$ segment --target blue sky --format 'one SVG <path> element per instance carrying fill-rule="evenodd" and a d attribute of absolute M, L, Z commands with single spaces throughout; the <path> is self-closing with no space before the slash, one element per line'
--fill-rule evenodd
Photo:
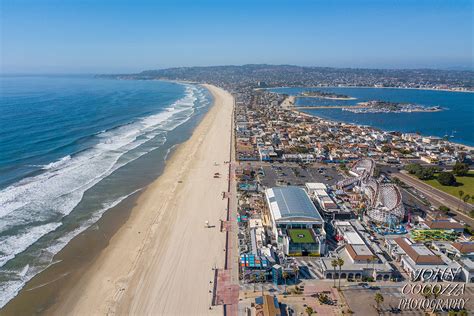
<path fill-rule="evenodd" d="M 346 67 L 381 68 L 444 68 L 473 68 L 473 1 L 401 0 L 370 1 L 276 0 L 219 0 L 192 0 L 147 1 L 133 0 L 1 0 L 1 73 L 105 73 L 130 72 L 176 66 L 213 65 L 259 63 Z"/>

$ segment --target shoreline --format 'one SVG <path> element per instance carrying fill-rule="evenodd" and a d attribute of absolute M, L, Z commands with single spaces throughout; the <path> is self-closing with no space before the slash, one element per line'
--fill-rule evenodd
<path fill-rule="evenodd" d="M 291 109 L 305 116 L 316 118 L 322 120 L 334 122 L 347 124 L 359 127 L 368 127 L 374 130 L 384 131 L 389 132 L 386 130 L 384 130 L 380 128 L 368 125 L 357 124 L 355 123 L 347 122 L 331 119 L 326 118 L 306 113 L 302 111 L 295 109 Z M 460 143 L 448 141 L 451 145 L 452 144 L 456 146 L 460 146 L 466 148 L 466 150 L 470 151 L 474 151 L 474 146 L 472 146 Z M 421 135 L 428 137 L 433 136 L 431 135 Z"/>
<path fill-rule="evenodd" d="M 54 256 L 54 262 L 47 268 L 36 275 L 29 281 L 25 285 L 14 298 L 9 301 L 0 311 L 0 315 L 19 315 L 44 313 L 54 304 L 67 294 L 70 288 L 80 280 L 82 273 L 88 269 L 98 256 L 107 246 L 111 237 L 125 224 L 135 206 L 136 201 L 145 188 L 129 197 L 115 207 L 108 210 L 98 221 L 78 235 L 73 238 L 63 249 Z"/>
<path fill-rule="evenodd" d="M 140 195 L 127 221 L 112 238 L 109 244 L 64 299 L 51 307 L 47 312 L 57 314 L 105 314 L 109 313 L 130 314 L 174 313 L 183 314 L 191 312 L 209 313 L 208 307 L 210 303 L 208 279 L 213 279 L 213 266 L 222 266 L 224 256 L 222 251 L 224 244 L 224 235 L 216 229 L 204 229 L 204 220 L 208 220 L 213 224 L 217 224 L 223 212 L 225 204 L 219 193 L 225 190 L 227 179 L 212 179 L 213 171 L 218 170 L 225 175 L 226 166 L 222 162 L 228 159 L 228 146 L 214 147 L 211 139 L 223 140 L 226 136 L 222 129 L 229 126 L 228 142 L 230 139 L 231 106 L 226 109 L 222 96 L 216 95 L 222 91 L 210 86 L 204 86 L 215 96 L 213 105 L 194 131 L 190 139 L 178 146 L 166 165 L 163 174 Z M 181 294 L 194 302 L 184 306 L 180 299 Z M 220 120 L 226 116 L 228 110 L 228 122 Z M 218 157 L 219 167 L 212 164 Z M 219 312 L 217 307 L 212 312 Z M 195 156 L 196 160 L 188 159 Z"/>
<path fill-rule="evenodd" d="M 293 104 L 292 96 L 289 96 L 279 105 L 284 109 L 296 112 L 301 115 L 327 121 L 347 124 L 359 127 L 368 127 L 372 129 L 377 130 L 384 131 L 383 129 L 376 127 L 368 125 L 357 124 L 357 123 L 346 122 L 338 120 L 330 119 L 315 115 L 307 113 L 301 110 L 308 109 L 308 107 L 301 107 L 301 109 Z M 456 146 L 460 146 L 465 148 L 469 151 L 474 151 L 474 146 L 472 146 L 465 144 L 455 142 L 447 141 Z M 428 137 L 433 135 L 423 135 Z"/>
<path fill-rule="evenodd" d="M 50 306 L 52 302 L 72 284 L 71 280 L 78 280 L 79 271 L 88 266 L 107 245 L 110 238 L 123 224 L 121 218 L 126 218 L 134 206 L 134 202 L 153 181 L 160 177 L 168 160 L 180 144 L 184 143 L 191 137 L 194 130 L 212 106 L 212 98 L 207 90 L 200 85 L 194 85 L 207 94 L 205 104 L 200 102 L 191 116 L 167 133 L 165 142 L 147 153 L 119 168 L 111 175 L 86 192 L 78 207 L 77 212 L 72 214 L 73 220 L 67 219 L 64 224 L 72 227 L 66 235 L 55 234 L 61 242 L 63 237 L 67 239 L 59 248 L 53 248 L 54 253 L 49 253 L 48 249 L 38 250 L 40 257 L 44 252 L 51 260 L 42 265 L 37 267 L 34 260 L 28 265 L 29 261 L 23 261 L 26 266 L 25 270 L 30 269 L 35 272 L 30 276 L 18 279 L 12 279 L 14 285 L 19 284 L 20 288 L 6 285 L 7 291 L 1 296 L 5 299 L 0 309 L 0 315 L 21 314 L 33 314 Z M 95 213 L 89 212 L 99 210 L 96 204 L 89 202 L 96 196 L 100 196 L 100 192 L 110 193 L 120 192 L 120 202 L 111 207 L 101 204 L 105 211 L 100 210 L 99 216 Z M 90 213 L 94 217 L 94 221 L 88 220 Z M 182 87 L 187 85 L 178 82 Z M 79 217 L 79 222 L 73 219 Z"/>
<path fill-rule="evenodd" d="M 7 304 L 2 311 L 2 315 L 33 313 L 62 314 L 104 314 L 118 309 L 131 311 L 138 308 L 131 296 L 146 302 L 138 304 L 140 309 L 146 306 L 154 311 L 156 301 L 145 296 L 123 290 L 125 278 L 133 285 L 144 274 L 152 273 L 157 271 L 148 271 L 149 261 L 159 259 L 155 252 L 157 247 L 164 251 L 173 247 L 173 242 L 163 235 L 165 231 L 169 234 L 173 233 L 169 227 L 172 222 L 187 220 L 183 211 L 175 208 L 177 204 L 186 204 L 186 199 L 180 198 L 182 190 L 190 189 L 186 179 L 201 181 L 200 177 L 193 175 L 196 162 L 188 158 L 207 154 L 201 145 L 208 142 L 209 137 L 225 137 L 222 127 L 229 126 L 228 140 L 230 141 L 230 131 L 231 113 L 227 122 L 221 122 L 226 115 L 224 111 L 232 97 L 226 92 L 215 87 L 203 85 L 214 97 L 213 103 L 197 124 L 189 138 L 173 148 L 165 164 L 164 170 L 159 177 L 143 189 L 121 203 L 114 212 L 106 212 L 100 220 L 85 231 L 77 236 L 57 255 L 59 263 L 53 264 L 28 282 L 18 295 Z M 213 259 L 208 271 L 196 271 L 200 266 L 190 269 L 194 274 L 205 277 L 215 265 L 220 267 L 225 258 L 222 251 L 224 235 L 214 228 L 211 236 L 216 247 L 222 243 L 212 254 L 208 248 L 208 242 L 202 242 L 202 253 Z M 218 193 L 215 201 L 202 203 L 215 213 L 208 216 L 209 221 L 214 224 L 221 218 L 214 207 L 208 204 L 219 204 L 221 197 Z M 224 178 L 214 180 L 211 175 L 199 188 L 214 187 L 221 181 L 227 183 Z M 211 169 L 225 168 L 223 161 L 228 159 L 228 152 L 218 166 L 210 165 Z M 186 236 L 192 240 L 193 236 L 192 232 L 181 231 L 181 235 L 177 240 Z M 178 278 L 176 282 L 192 290 L 193 282 L 187 285 L 185 279 L 180 282 Z M 209 295 L 206 282 L 206 289 L 200 291 L 199 299 Z M 204 298 L 202 310 L 208 312 L 209 303 Z M 195 222 L 200 231 L 203 227 L 204 220 Z M 203 197 L 203 192 L 191 194 L 199 198 Z M 162 304 L 163 311 L 167 310 L 170 304 Z M 136 271 L 136 277 L 132 277 L 130 271 Z M 173 271 L 163 272 L 160 278 Z M 187 307 L 174 304 L 177 309 Z M 161 295 L 161 291 L 155 290 L 155 295 Z M 214 158 L 210 153 L 206 161 Z M 208 234 L 206 229 L 201 239 Z M 179 215 L 173 216 L 172 209 Z M 232 110 L 231 100 L 228 112 Z M 150 283 L 148 291 L 154 287 Z M 133 291 L 141 290 L 135 286 Z M 173 270 L 174 266 L 170 265 L 169 270 Z M 224 94 L 227 101 L 222 101 Z M 174 284 L 168 284 L 169 289 Z M 225 190 L 224 186 L 219 192 Z M 159 228 L 164 228 L 162 233 Z"/>

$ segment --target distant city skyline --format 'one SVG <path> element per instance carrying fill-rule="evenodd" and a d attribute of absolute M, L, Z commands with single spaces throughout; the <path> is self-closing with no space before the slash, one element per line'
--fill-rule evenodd
<path fill-rule="evenodd" d="M 47 0 L 39 2 L 31 0 L 7 1 L 2 2 L 0 21 L 1 43 L 1 73 L 130 73 L 150 69 L 187 66 L 230 65 L 267 63 L 309 66 L 361 68 L 408 68 L 473 69 L 473 30 L 472 1 L 316 1 L 303 0 L 299 1 L 217 1 L 213 0 L 195 1 L 110 1 L 71 1 Z"/>

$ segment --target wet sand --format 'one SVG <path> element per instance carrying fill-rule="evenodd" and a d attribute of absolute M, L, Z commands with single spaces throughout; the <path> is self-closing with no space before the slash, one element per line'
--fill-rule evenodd
<path fill-rule="evenodd" d="M 141 193 L 123 203 L 118 210 L 106 213 L 98 223 L 74 239 L 55 259 L 62 260 L 30 281 L 20 295 L 7 305 L 1 314 L 32 314 L 36 313 L 86 315 L 120 314 L 179 315 L 222 314 L 222 307 L 209 310 L 210 302 L 214 267 L 223 267 L 225 235 L 219 231 L 219 219 L 225 219 L 227 201 L 222 199 L 222 192 L 226 190 L 228 165 L 222 163 L 228 160 L 231 136 L 231 117 L 233 102 L 231 95 L 216 87 L 206 86 L 214 96 L 214 104 L 197 127 L 189 140 L 179 146 L 168 161 L 162 175 Z M 215 228 L 204 228 L 207 219 Z M 215 172 L 221 173 L 220 178 L 213 178 Z"/>
<path fill-rule="evenodd" d="M 54 259 L 56 263 L 52 265 L 29 281 L 16 297 L 9 302 L 0 312 L 0 315 L 25 315 L 42 314 L 55 304 L 62 301 L 72 287 L 76 284 L 98 256 L 102 250 L 108 246 L 110 238 L 116 233 L 121 226 L 125 224 L 130 215 L 131 211 L 134 207 L 140 191 L 133 195 L 115 207 L 106 212 L 98 222 L 71 240 L 71 242 L 56 255 Z"/>

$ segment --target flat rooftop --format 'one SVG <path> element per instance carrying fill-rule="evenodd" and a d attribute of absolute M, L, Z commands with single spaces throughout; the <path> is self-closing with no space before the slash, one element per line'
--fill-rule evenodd
<path fill-rule="evenodd" d="M 421 244 L 412 244 L 412 249 L 419 255 L 433 255 L 433 252 L 428 248 L 425 245 Z"/>
<path fill-rule="evenodd" d="M 369 248 L 364 244 L 365 245 L 352 245 L 352 247 L 358 256 L 359 255 L 373 255 Z"/>
<path fill-rule="evenodd" d="M 320 190 L 318 189 L 314 191 L 314 194 L 318 196 L 319 197 L 324 197 L 329 196 L 325 190 Z"/>
<path fill-rule="evenodd" d="M 323 183 L 306 183 L 306 188 L 310 190 L 323 190 L 323 191 L 327 190 L 327 188 L 325 184 Z"/>
<path fill-rule="evenodd" d="M 348 231 L 350 232 L 344 232 L 344 234 L 346 238 L 348 243 L 354 246 L 357 245 L 365 245 L 365 243 L 361 237 L 357 232 L 353 231 Z"/>
<path fill-rule="evenodd" d="M 284 220 L 289 220 L 297 218 L 302 218 L 319 222 L 324 221 L 313 203 L 305 191 L 301 188 L 294 186 L 289 186 L 287 187 L 276 187 L 266 190 L 265 192 L 270 211 L 275 221 Z"/>
<path fill-rule="evenodd" d="M 293 243 L 314 243 L 315 241 L 309 229 L 290 229 L 289 231 L 289 235 Z"/>

